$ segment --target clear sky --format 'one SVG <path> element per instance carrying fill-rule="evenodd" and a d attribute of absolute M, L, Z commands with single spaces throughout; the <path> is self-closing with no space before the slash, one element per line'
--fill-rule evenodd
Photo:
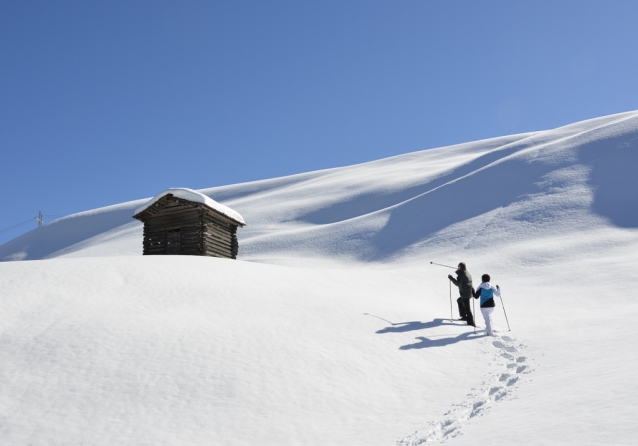
<path fill-rule="evenodd" d="M 514 133 L 547 129 L 593 117 L 638 109 L 638 1 L 629 1 L 351 1 L 52 1 L 4 0 L 0 2 L 0 187 L 4 194 L 0 214 L 0 231 L 34 217 L 40 209 L 48 222 L 54 217 L 154 195 L 169 187 L 206 188 L 353 164 L 419 150 Z M 36 220 L 0 234 L 0 244 L 36 226 Z"/>

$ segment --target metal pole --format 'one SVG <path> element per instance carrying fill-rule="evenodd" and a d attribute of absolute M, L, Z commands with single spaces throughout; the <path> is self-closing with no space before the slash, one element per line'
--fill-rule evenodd
<path fill-rule="evenodd" d="M 458 269 L 455 267 L 446 265 L 433 262 L 430 262 L 430 264 L 435 265 L 441 266 L 454 269 Z"/>
<path fill-rule="evenodd" d="M 502 298 L 503 297 L 499 295 L 499 297 L 501 301 L 504 312 L 504 313 L 506 320 L 508 328 L 508 331 L 511 331 L 507 316 L 503 302 Z M 500 289 L 499 290 L 500 292 Z"/>
<path fill-rule="evenodd" d="M 472 304 L 473 310 L 473 315 L 474 329 L 474 333 L 476 332 L 476 328 L 475 305 L 475 299 L 472 295 L 471 299 L 472 299 L 473 306 Z"/>
<path fill-rule="evenodd" d="M 449 285 L 449 290 L 450 308 L 451 315 L 450 319 L 452 322 L 453 318 L 453 314 L 452 295 L 452 287 L 451 289 L 452 282 L 449 280 L 448 279 Z"/>
<path fill-rule="evenodd" d="M 449 283 L 449 289 L 450 309 L 450 320 L 453 320 L 453 312 L 452 295 L 452 291 L 451 286 L 452 284 L 450 280 Z M 433 262 L 431 260 L 430 264 L 449 268 L 456 269 L 455 267 L 450 266 Z"/>

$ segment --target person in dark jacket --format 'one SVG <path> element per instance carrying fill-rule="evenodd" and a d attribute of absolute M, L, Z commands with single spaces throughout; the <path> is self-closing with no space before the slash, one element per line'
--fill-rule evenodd
<path fill-rule="evenodd" d="M 461 320 L 466 321 L 468 325 L 475 326 L 473 316 L 470 307 L 470 300 L 473 295 L 474 289 L 473 287 L 471 274 L 467 270 L 465 263 L 459 263 L 455 274 L 457 275 L 456 279 L 449 274 L 448 277 L 450 281 L 459 288 L 460 297 L 457 300 Z"/>
<path fill-rule="evenodd" d="M 495 303 L 493 297 L 495 295 L 500 297 L 500 289 L 497 284 L 495 288 L 490 282 L 491 279 L 488 273 L 482 276 L 482 282 L 473 294 L 474 298 L 480 298 L 480 308 L 486 324 L 486 332 L 488 336 L 496 336 L 493 329 L 492 314 L 495 307 Z"/>

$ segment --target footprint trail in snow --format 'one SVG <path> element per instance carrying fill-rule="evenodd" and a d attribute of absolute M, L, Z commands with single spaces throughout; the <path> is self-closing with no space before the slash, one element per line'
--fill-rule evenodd
<path fill-rule="evenodd" d="M 495 350 L 496 359 L 499 364 L 499 370 L 490 374 L 479 388 L 473 388 L 464 401 L 454 405 L 439 421 L 431 422 L 422 430 L 414 433 L 396 442 L 397 446 L 413 446 L 431 443 L 443 442 L 460 434 L 462 425 L 468 422 L 473 418 L 487 413 L 492 405 L 506 399 L 511 399 L 516 388 L 524 376 L 533 370 L 529 362 L 529 358 L 520 353 L 526 346 L 520 343 L 516 346 L 516 340 L 509 336 L 502 336 L 490 342 L 490 347 Z"/>

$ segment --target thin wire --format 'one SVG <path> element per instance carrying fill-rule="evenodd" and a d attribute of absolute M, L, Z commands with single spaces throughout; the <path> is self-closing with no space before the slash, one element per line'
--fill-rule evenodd
<path fill-rule="evenodd" d="M 0 234 L 10 230 L 26 224 L 33 221 L 36 218 L 30 218 L 30 219 L 23 222 L 7 228 L 0 230 Z"/>

